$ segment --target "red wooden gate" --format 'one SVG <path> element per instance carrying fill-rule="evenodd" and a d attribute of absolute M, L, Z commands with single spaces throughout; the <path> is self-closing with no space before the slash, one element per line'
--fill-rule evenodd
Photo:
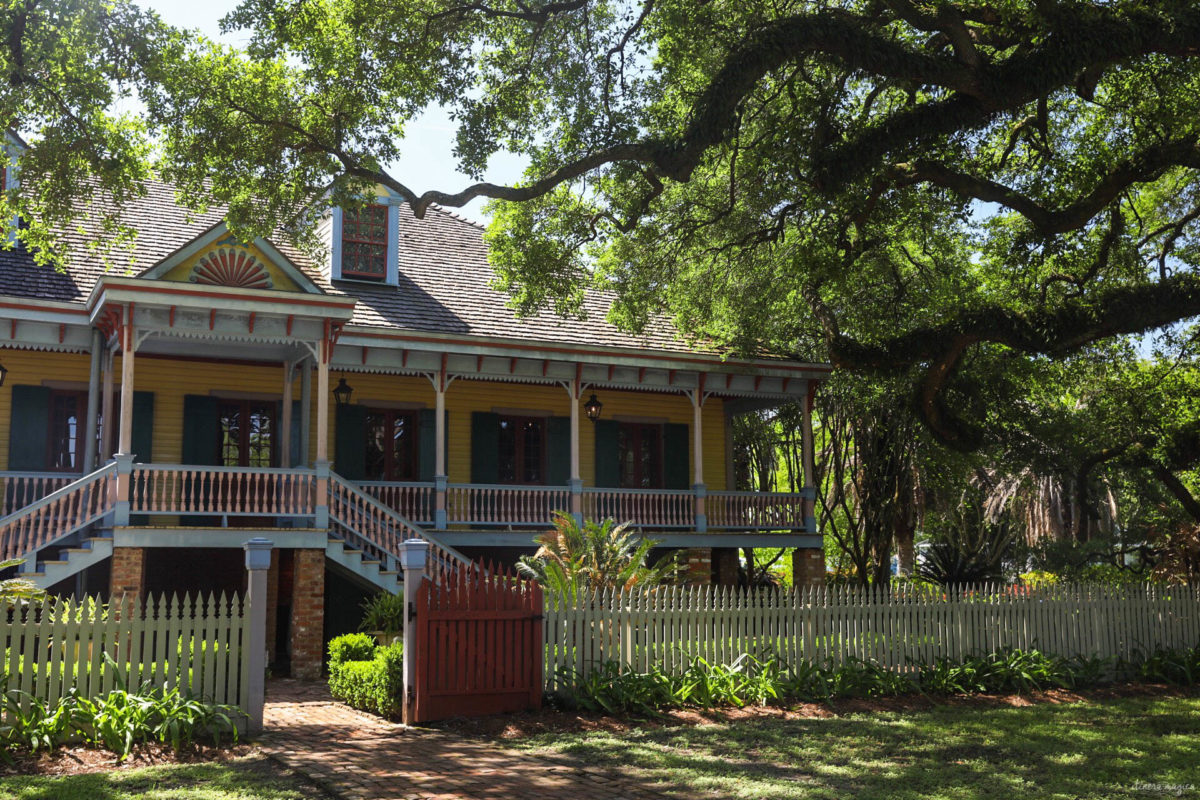
<path fill-rule="evenodd" d="M 415 613 L 416 637 L 416 667 L 412 722 L 425 722 L 457 716 L 476 716 L 540 708 L 543 691 L 543 670 L 542 589 L 537 583 L 520 579 L 514 575 L 473 565 L 461 565 L 441 574 L 437 582 L 425 577 L 417 592 Z"/>

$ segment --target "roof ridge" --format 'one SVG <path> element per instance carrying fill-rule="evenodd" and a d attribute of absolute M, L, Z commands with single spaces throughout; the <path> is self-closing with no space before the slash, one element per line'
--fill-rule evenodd
<path fill-rule="evenodd" d="M 486 230 L 487 225 L 468 217 L 460 212 L 444 207 L 437 203 L 430 203 L 430 207 L 439 212 L 452 218 L 482 230 Z"/>

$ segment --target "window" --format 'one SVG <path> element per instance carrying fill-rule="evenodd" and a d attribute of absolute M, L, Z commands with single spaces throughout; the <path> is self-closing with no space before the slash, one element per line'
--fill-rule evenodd
<path fill-rule="evenodd" d="M 77 472 L 80 468 L 84 450 L 83 435 L 83 422 L 87 406 L 87 393 L 75 391 L 51 391 L 50 396 L 49 421 L 49 437 L 47 453 L 47 464 L 50 471 Z"/>
<path fill-rule="evenodd" d="M 521 484 L 545 484 L 546 440 L 546 419 L 538 417 L 500 416 L 499 421 L 498 476 L 500 483 Z"/>
<path fill-rule="evenodd" d="M 274 403 L 249 401 L 224 401 L 219 405 L 220 447 L 221 466 L 270 467 L 274 465 L 274 450 L 276 409 Z"/>
<path fill-rule="evenodd" d="M 620 487 L 625 488 L 639 488 L 658 489 L 663 488 L 663 426 L 658 424 L 620 423 L 618 429 L 618 448 L 620 471 Z"/>
<path fill-rule="evenodd" d="M 356 211 L 346 210 L 342 217 L 341 271 L 342 277 L 383 281 L 387 279 L 388 209 L 385 205 L 373 204 Z"/>
<path fill-rule="evenodd" d="M 417 480 L 419 473 L 417 442 L 417 413 L 413 411 L 380 409 L 369 409 L 366 414 L 365 480 L 398 481 Z"/>

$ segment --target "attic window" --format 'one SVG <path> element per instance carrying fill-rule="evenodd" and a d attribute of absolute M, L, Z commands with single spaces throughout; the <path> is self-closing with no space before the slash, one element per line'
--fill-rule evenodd
<path fill-rule="evenodd" d="M 341 271 L 343 276 L 350 278 L 384 281 L 387 276 L 387 233 L 388 209 L 386 205 L 373 204 L 356 211 L 345 211 L 342 224 Z"/>

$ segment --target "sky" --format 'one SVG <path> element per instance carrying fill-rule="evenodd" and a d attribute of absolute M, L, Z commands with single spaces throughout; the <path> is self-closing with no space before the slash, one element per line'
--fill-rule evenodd
<path fill-rule="evenodd" d="M 418 193 L 431 189 L 456 192 L 475 181 L 455 170 L 452 149 L 455 126 L 445 109 L 434 108 L 406 126 L 407 135 L 402 146 L 403 154 L 399 161 L 386 165 L 388 172 Z M 219 27 L 219 20 L 238 5 L 237 0 L 140 0 L 140 4 L 158 12 L 164 21 L 177 27 L 197 29 L 209 37 L 237 46 L 246 44 L 249 37 L 246 31 L 222 36 Z M 511 183 L 519 179 L 523 164 L 516 156 L 499 153 L 489 167 L 484 179 L 498 183 Z M 457 211 L 473 220 L 487 221 L 482 209 L 484 199 L 477 199 Z"/>

